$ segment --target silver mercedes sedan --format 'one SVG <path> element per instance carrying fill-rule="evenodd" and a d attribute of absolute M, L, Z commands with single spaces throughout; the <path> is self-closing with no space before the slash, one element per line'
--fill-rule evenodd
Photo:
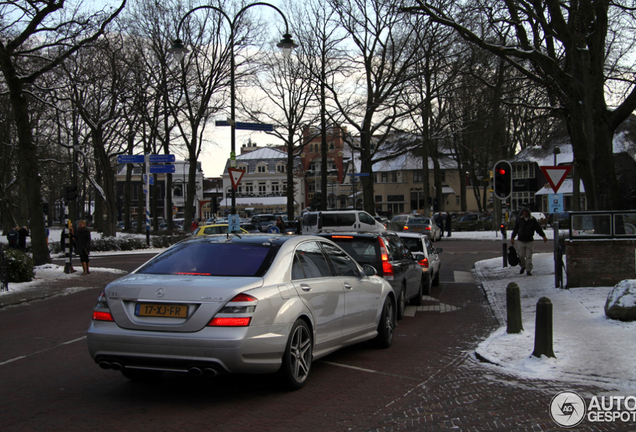
<path fill-rule="evenodd" d="M 254 234 L 220 236 L 200 236 L 178 243 L 129 274 L 109 284 L 99 296 L 87 337 L 89 351 L 96 364 L 105 369 L 120 370 L 128 379 L 148 379 L 158 377 L 165 371 L 213 376 L 220 373 L 279 373 L 288 389 L 299 389 L 305 384 L 313 361 L 347 345 L 373 339 L 378 347 L 387 348 L 391 345 L 396 324 L 395 294 L 388 282 L 377 276 L 373 267 L 359 265 L 335 243 L 321 237 Z"/>

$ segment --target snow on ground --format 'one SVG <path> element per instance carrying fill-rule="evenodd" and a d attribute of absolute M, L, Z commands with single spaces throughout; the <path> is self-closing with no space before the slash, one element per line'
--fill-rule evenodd
<path fill-rule="evenodd" d="M 502 268 L 500 257 L 476 263 L 474 274 L 483 287 L 494 312 L 502 326 L 480 343 L 476 350 L 477 355 L 491 363 L 492 367 L 520 377 L 593 384 L 607 388 L 636 393 L 636 356 L 632 353 L 636 342 L 636 322 L 625 323 L 608 319 L 604 313 L 605 302 L 612 287 L 594 287 L 563 290 L 555 289 L 553 253 L 535 254 L 533 276 L 518 275 L 518 267 Z M 553 305 L 553 333 L 555 358 L 533 357 L 536 304 L 540 297 L 548 297 Z M 520 288 L 523 326 L 524 330 L 518 334 L 506 334 L 506 288 L 510 282 L 516 282 Z M 8 285 L 11 291 L 31 289 L 48 279 L 82 277 L 77 273 L 68 276 L 63 273 L 63 267 L 50 264 L 36 267 L 36 280 L 26 283 Z M 451 240 L 464 239 L 501 241 L 501 233 L 491 232 L 453 232 Z M 112 253 L 136 253 L 161 252 L 157 249 Z M 120 272 L 120 270 L 91 268 L 91 272 Z M 50 239 L 59 239 L 60 230 L 51 229 Z M 549 239 L 553 239 L 553 229 L 545 231 Z M 117 235 L 146 237 L 143 235 L 118 233 Z M 92 233 L 92 238 L 99 238 L 100 233 Z M 103 255 L 109 252 L 96 252 L 91 255 Z M 444 238 L 440 244 L 449 240 Z"/>
<path fill-rule="evenodd" d="M 609 293 L 613 287 L 598 287 L 563 289 L 555 289 L 553 253 L 534 254 L 534 268 L 532 276 L 518 274 L 519 267 L 502 267 L 501 258 L 476 262 L 475 271 L 502 326 L 479 344 L 476 353 L 482 358 L 518 376 L 593 384 L 608 388 L 636 392 L 636 357 L 633 352 L 636 341 L 636 322 L 624 322 L 608 319 L 604 312 L 604 306 Z M 552 304 L 554 358 L 533 356 L 535 336 L 537 302 L 542 297 L 548 297 Z M 510 282 L 516 282 L 520 290 L 523 330 L 520 334 L 507 334 L 506 319 L 506 288 Z"/>

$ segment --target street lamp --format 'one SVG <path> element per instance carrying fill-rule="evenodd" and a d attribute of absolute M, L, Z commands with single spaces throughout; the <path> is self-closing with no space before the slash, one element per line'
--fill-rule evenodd
<path fill-rule="evenodd" d="M 212 9 L 220 13 L 228 22 L 230 26 L 230 48 L 231 52 L 230 59 L 231 63 L 230 68 L 230 79 L 231 109 L 229 123 L 231 130 L 231 144 L 230 167 L 235 168 L 236 162 L 235 158 L 236 138 L 235 101 L 236 97 L 235 92 L 235 55 L 234 51 L 235 37 L 235 26 L 240 16 L 249 8 L 255 6 L 267 6 L 272 8 L 280 14 L 284 21 L 286 30 L 282 40 L 276 46 L 281 48 L 285 56 L 290 56 L 293 49 L 298 46 L 293 40 L 290 34 L 287 19 L 281 10 L 275 6 L 265 2 L 255 2 L 244 7 L 231 19 L 223 10 L 214 6 L 206 5 L 193 8 L 184 15 L 179 23 L 177 30 L 177 37 L 168 51 L 172 54 L 177 61 L 181 62 L 188 51 L 179 37 L 180 30 L 186 18 L 195 11 L 202 9 Z M 236 214 L 236 191 L 232 187 L 231 202 L 231 215 Z"/>

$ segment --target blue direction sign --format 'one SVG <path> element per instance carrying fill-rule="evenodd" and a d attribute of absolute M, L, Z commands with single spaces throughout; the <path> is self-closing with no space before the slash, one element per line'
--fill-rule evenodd
<path fill-rule="evenodd" d="M 149 155 L 149 162 L 152 163 L 170 163 L 175 162 L 175 155 L 171 154 L 151 154 L 153 155 Z"/>
<path fill-rule="evenodd" d="M 150 180 L 149 183 L 150 185 L 154 185 L 154 177 L 151 176 L 149 179 Z M 143 181 L 144 183 L 148 183 L 148 180 L 146 175 L 144 173 L 143 177 Z"/>
<path fill-rule="evenodd" d="M 150 165 L 149 169 L 150 173 L 174 173 L 175 171 L 175 165 L 169 164 L 171 165 Z"/>
<path fill-rule="evenodd" d="M 236 129 L 244 130 L 263 131 L 273 131 L 273 125 L 271 124 L 252 123 L 236 122 Z M 229 126 L 230 124 L 226 121 L 217 120 L 215 123 L 216 126 Z"/>
<path fill-rule="evenodd" d="M 144 155 L 118 155 L 117 159 L 118 163 L 144 163 L 145 159 Z"/>

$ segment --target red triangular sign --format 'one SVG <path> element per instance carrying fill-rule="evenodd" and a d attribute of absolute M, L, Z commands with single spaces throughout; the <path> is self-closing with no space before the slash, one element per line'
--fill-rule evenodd
<path fill-rule="evenodd" d="M 556 193 L 571 170 L 573 166 L 542 166 L 541 169 L 546 177 L 554 192 Z"/>
<path fill-rule="evenodd" d="M 245 171 L 240 169 L 234 168 L 228 168 L 228 171 L 230 175 L 230 179 L 232 184 L 232 189 L 236 190 L 242 178 L 245 173 Z"/>

